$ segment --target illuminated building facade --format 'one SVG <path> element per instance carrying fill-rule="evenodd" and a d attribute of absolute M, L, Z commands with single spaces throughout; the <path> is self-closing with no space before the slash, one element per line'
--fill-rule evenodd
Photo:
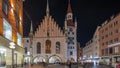
<path fill-rule="evenodd" d="M 108 63 L 114 63 L 118 61 L 120 61 L 120 14 L 119 14 L 115 16 L 111 16 L 111 18 L 110 19 L 105 21 L 102 25 L 99 31 L 100 35 L 99 33 L 100 37 L 100 56 L 102 60 Z"/>
<path fill-rule="evenodd" d="M 77 22 L 76 18 L 74 23 L 73 19 L 73 15 L 70 3 L 70 0 L 69 0 L 67 12 L 65 23 L 66 39 L 67 39 L 67 58 L 68 60 L 77 62 Z"/>
<path fill-rule="evenodd" d="M 67 16 L 65 20 L 65 29 L 64 31 L 60 28 L 52 17 L 49 13 L 49 9 L 48 0 L 47 2 L 46 15 L 42 21 L 41 24 L 40 24 L 35 32 L 35 34 L 32 34 L 32 30 L 31 28 L 30 36 L 28 38 L 24 38 L 25 48 L 26 53 L 24 55 L 28 58 L 24 59 L 27 61 L 25 62 L 30 62 L 31 59 L 33 63 L 45 62 L 48 63 L 64 62 L 68 62 L 66 61 L 70 60 L 74 62 L 78 61 L 77 60 L 77 48 L 76 50 L 77 44 L 76 35 L 77 23 L 75 26 L 75 22 L 74 24 L 71 14 L 72 15 L 71 11 L 67 14 Z M 32 55 L 33 58 L 30 59 L 30 55 Z M 69 2 L 69 8 L 71 9 L 70 4 Z M 33 43 L 31 44 L 30 45 L 30 40 Z M 32 49 L 31 47 L 32 44 Z M 29 52 L 29 56 L 28 54 Z M 32 29 L 32 26 L 31 27 Z M 67 34 L 68 33 L 70 34 Z M 71 39 L 68 39 L 69 38 Z"/>
<path fill-rule="evenodd" d="M 101 27 L 98 26 L 94 34 L 92 39 L 86 43 L 86 45 L 83 49 L 83 61 L 90 62 L 99 63 L 99 28 Z"/>
<path fill-rule="evenodd" d="M 23 31 L 22 32 L 23 28 L 22 30 L 23 18 L 23 1 L 21 0 L 0 0 L 0 67 L 2 66 L 6 66 L 6 68 L 10 66 L 14 61 L 14 65 L 21 65 L 23 61 L 23 45 L 22 41 Z M 11 51 L 13 50 L 10 48 L 10 44 L 8 43 L 13 42 L 15 43 L 14 52 Z M 13 56 L 14 56 L 13 61 L 12 58 Z M 12 53 L 13 53 L 13 55 L 12 57 Z"/>
<path fill-rule="evenodd" d="M 82 46 L 81 48 L 79 41 L 77 44 L 77 60 L 78 62 L 82 61 L 83 53 Z"/>

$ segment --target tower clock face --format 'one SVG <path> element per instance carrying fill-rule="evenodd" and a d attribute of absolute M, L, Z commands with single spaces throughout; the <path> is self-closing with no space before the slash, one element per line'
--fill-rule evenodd
<path fill-rule="evenodd" d="M 71 32 L 74 30 L 71 28 L 68 30 Z"/>
<path fill-rule="evenodd" d="M 68 40 L 69 44 L 74 44 L 74 37 L 68 37 Z"/>

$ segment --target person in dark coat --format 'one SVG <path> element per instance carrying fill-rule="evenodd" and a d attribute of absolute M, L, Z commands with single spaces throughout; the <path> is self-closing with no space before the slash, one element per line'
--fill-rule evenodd
<path fill-rule="evenodd" d="M 69 68 L 71 68 L 71 62 L 68 64 Z"/>

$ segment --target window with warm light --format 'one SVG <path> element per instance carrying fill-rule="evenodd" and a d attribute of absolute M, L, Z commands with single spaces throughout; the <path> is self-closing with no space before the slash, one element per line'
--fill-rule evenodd
<path fill-rule="evenodd" d="M 60 54 L 60 42 L 56 42 L 56 53 L 59 54 Z"/>
<path fill-rule="evenodd" d="M 21 39 L 22 41 L 22 39 L 20 34 L 18 32 L 17 35 L 17 43 L 20 47 L 22 42 Z"/>
<path fill-rule="evenodd" d="M 45 46 L 46 50 L 46 53 L 49 54 L 51 53 L 51 41 L 50 40 L 46 40 L 46 48 Z"/>
<path fill-rule="evenodd" d="M 10 24 L 4 19 L 3 20 L 3 33 L 4 37 L 12 41 L 12 28 Z"/>

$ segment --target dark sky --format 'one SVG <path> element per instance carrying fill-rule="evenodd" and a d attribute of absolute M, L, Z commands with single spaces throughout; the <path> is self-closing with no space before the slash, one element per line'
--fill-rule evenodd
<path fill-rule="evenodd" d="M 110 16 L 118 14 L 120 11 L 120 0 L 71 0 L 71 4 L 72 10 L 74 17 L 76 17 L 78 22 L 77 37 L 78 35 L 77 39 L 79 43 L 80 42 L 82 47 L 83 46 L 84 46 L 86 42 L 90 40 L 92 37 L 95 30 L 97 26 L 97 25 L 101 25 L 105 20 L 110 18 Z M 43 18 L 44 18 L 46 11 L 46 0 L 26 0 L 24 3 L 24 22 L 23 26 L 24 24 L 23 30 L 24 28 L 24 36 L 28 36 L 29 31 L 30 27 L 30 20 L 25 12 L 27 12 L 30 17 L 31 18 L 33 22 L 33 27 L 35 31 L 36 29 L 40 23 Z M 60 27 L 63 28 L 64 22 L 65 17 L 67 12 L 68 0 L 49 0 L 50 11 L 50 15 L 52 15 L 52 16 Z"/>

